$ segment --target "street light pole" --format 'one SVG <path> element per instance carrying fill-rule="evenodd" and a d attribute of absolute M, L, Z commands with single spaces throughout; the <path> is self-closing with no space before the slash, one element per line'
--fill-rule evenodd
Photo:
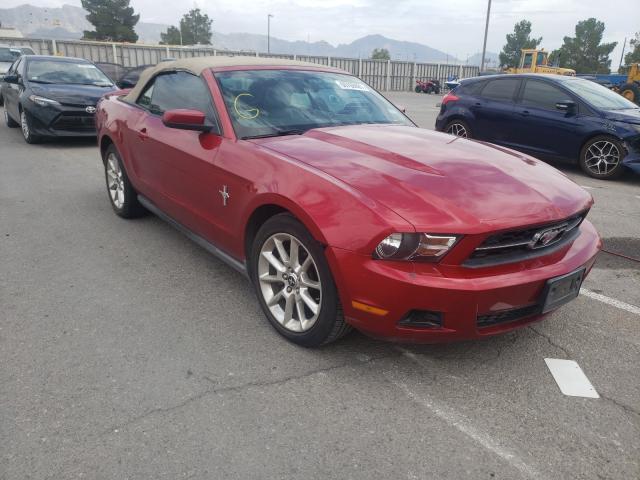
<path fill-rule="evenodd" d="M 490 14 L 491 4 L 491 0 L 488 0 L 488 5 L 487 12 L 485 29 L 483 47 L 481 59 L 480 72 L 483 71 L 484 67 L 486 51 L 486 47 L 488 32 Z"/>
<path fill-rule="evenodd" d="M 268 44 L 267 53 L 270 53 L 270 21 L 272 17 L 275 17 L 271 14 L 268 14 L 268 31 L 267 36 Z"/>

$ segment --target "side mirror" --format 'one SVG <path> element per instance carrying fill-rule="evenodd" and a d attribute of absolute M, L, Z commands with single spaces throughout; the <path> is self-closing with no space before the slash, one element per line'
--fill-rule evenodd
<path fill-rule="evenodd" d="M 206 120 L 206 116 L 203 112 L 195 110 L 179 109 L 166 111 L 162 116 L 162 120 L 165 126 L 176 129 L 191 130 L 205 132 L 209 132 L 213 129 L 213 125 L 209 124 Z"/>
<path fill-rule="evenodd" d="M 571 112 L 575 110 L 576 106 L 575 102 L 568 100 L 560 102 L 559 102 L 555 104 L 556 109 L 567 112 Z"/>
<path fill-rule="evenodd" d="M 18 75 L 14 74 L 12 74 L 4 76 L 4 82 L 8 83 L 15 84 L 19 83 L 19 79 Z"/>

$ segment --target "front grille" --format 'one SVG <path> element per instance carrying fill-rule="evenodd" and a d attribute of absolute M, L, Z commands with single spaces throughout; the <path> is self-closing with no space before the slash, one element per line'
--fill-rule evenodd
<path fill-rule="evenodd" d="M 517 321 L 541 313 L 541 308 L 539 304 L 534 304 L 528 306 L 477 316 L 477 326 L 481 328 Z"/>
<path fill-rule="evenodd" d="M 51 127 L 56 130 L 85 132 L 95 130 L 95 120 L 94 115 L 90 114 L 72 113 L 62 113 Z"/>
<path fill-rule="evenodd" d="M 578 228 L 586 216 L 587 212 L 582 212 L 559 222 L 505 232 L 489 236 L 462 265 L 470 267 L 481 267 L 521 261 L 549 253 L 575 239 L 579 232 Z M 546 231 L 551 235 L 557 232 L 557 236 L 544 245 L 542 236 Z"/>

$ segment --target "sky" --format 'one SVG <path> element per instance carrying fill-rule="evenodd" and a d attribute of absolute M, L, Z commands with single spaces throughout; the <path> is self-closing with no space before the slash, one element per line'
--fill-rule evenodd
<path fill-rule="evenodd" d="M 446 52 L 462 60 L 482 49 L 487 0 L 252 0 L 245 2 L 234 0 L 189 0 L 182 2 L 163 0 L 131 0 L 131 4 L 145 22 L 174 24 L 189 8 L 200 7 L 214 20 L 213 29 L 222 33 L 242 32 L 266 34 L 268 13 L 272 14 L 271 25 L 272 36 L 288 40 L 325 40 L 332 44 L 348 43 L 367 34 L 381 34 L 394 39 L 419 42 Z M 629 37 L 640 30 L 640 0 L 630 0 L 622 3 L 603 0 L 493 0 L 491 11 L 487 51 L 499 52 L 505 42 L 505 35 L 513 30 L 513 25 L 521 19 L 527 19 L 533 23 L 533 37 L 543 37 L 542 47 L 550 51 L 560 46 L 564 36 L 574 36 L 575 23 L 593 16 L 606 23 L 604 42 L 618 41 L 618 45 L 611 56 L 613 69 L 617 68 L 625 36 Z M 80 0 L 29 0 L 32 5 L 53 7 L 65 4 L 80 5 Z M 4 8 L 25 4 L 24 0 L 2 0 Z M 617 6 L 625 5 L 622 12 Z"/>

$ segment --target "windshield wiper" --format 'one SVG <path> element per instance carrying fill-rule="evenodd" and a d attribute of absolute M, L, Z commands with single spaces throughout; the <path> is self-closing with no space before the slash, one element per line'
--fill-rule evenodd
<path fill-rule="evenodd" d="M 304 134 L 307 130 L 303 129 L 290 129 L 288 130 L 279 130 L 275 132 L 267 134 L 259 135 L 254 135 L 241 137 L 242 140 L 265 138 L 282 136 L 293 135 L 300 135 Z"/>
<path fill-rule="evenodd" d="M 28 79 L 28 81 L 33 83 L 48 84 L 56 84 L 56 82 L 47 81 L 43 80 L 33 79 Z"/>

